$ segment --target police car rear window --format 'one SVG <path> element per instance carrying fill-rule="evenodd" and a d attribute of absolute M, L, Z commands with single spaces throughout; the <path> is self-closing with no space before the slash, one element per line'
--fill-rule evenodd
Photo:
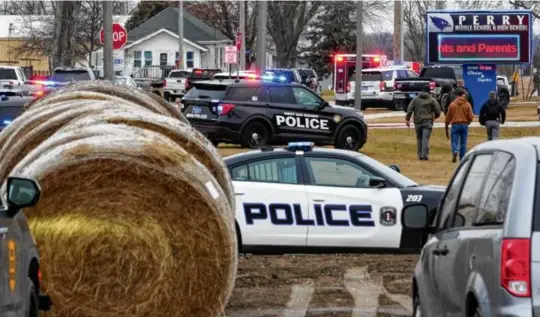
<path fill-rule="evenodd" d="M 186 78 L 188 76 L 188 72 L 184 71 L 173 71 L 169 74 L 169 78 Z"/>
<path fill-rule="evenodd" d="M 259 94 L 261 89 L 257 87 L 236 87 L 231 89 L 228 96 L 227 95 L 227 100 L 236 101 L 258 101 Z"/>
<path fill-rule="evenodd" d="M 243 181 L 266 182 L 275 183 L 298 184 L 295 157 L 292 158 L 278 158 L 259 161 L 239 166 L 232 169 L 231 173 L 234 181 Z"/>
<path fill-rule="evenodd" d="M 225 96 L 226 88 L 228 86 L 222 85 L 212 85 L 196 84 L 185 94 L 184 98 L 195 98 L 216 99 L 223 100 Z"/>

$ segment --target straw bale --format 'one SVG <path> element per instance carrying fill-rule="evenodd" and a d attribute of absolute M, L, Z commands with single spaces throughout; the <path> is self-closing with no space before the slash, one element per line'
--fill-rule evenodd
<path fill-rule="evenodd" d="M 149 115 L 144 112 L 131 111 L 129 112 L 113 109 L 109 109 L 91 116 L 86 116 L 72 122 L 63 128 L 60 132 L 73 130 L 77 130 L 85 126 L 102 123 L 121 124 L 137 127 L 160 133 L 166 136 L 185 149 L 190 153 L 212 173 L 227 195 L 231 206 L 235 207 L 235 196 L 229 172 L 217 150 L 209 140 L 197 130 L 189 125 L 179 124 L 177 120 L 168 117 L 156 115 Z"/>
<path fill-rule="evenodd" d="M 0 142 L 0 163 L 0 180 L 5 179 L 13 167 L 31 150 L 37 145 L 53 134 L 59 129 L 71 121 L 82 116 L 87 116 L 108 109 L 122 109 L 125 111 L 129 111 L 131 107 L 126 103 L 116 103 L 108 101 L 86 101 L 72 102 L 65 101 L 66 104 L 55 106 L 56 104 L 47 105 L 24 113 L 18 118 L 9 127 L 13 127 L 6 134 L 0 134 L 0 141 L 4 135 L 6 139 Z M 146 115 L 152 114 L 145 111 Z"/>
<path fill-rule="evenodd" d="M 159 133 L 136 127 L 113 124 L 99 124 L 55 134 L 38 146 L 13 169 L 23 175 L 35 177 L 41 184 L 43 194 L 37 206 L 25 210 L 42 257 L 41 266 L 45 282 L 44 288 L 52 297 L 54 304 L 52 317 L 193 316 L 215 316 L 222 312 L 234 285 L 237 260 L 234 215 L 223 191 L 208 169 L 175 142 Z"/>
<path fill-rule="evenodd" d="M 188 124 L 187 120 L 177 107 L 167 102 L 162 98 L 154 94 L 138 89 L 132 87 L 115 85 L 107 81 L 92 81 L 90 82 L 78 82 L 58 90 L 30 104 L 29 108 L 39 107 L 44 104 L 55 102 L 57 100 L 64 100 L 67 98 L 75 99 L 82 98 L 104 98 L 102 94 L 112 97 L 110 100 L 120 98 L 126 101 L 131 101 L 149 109 L 154 109 L 159 113 L 176 118 Z"/>

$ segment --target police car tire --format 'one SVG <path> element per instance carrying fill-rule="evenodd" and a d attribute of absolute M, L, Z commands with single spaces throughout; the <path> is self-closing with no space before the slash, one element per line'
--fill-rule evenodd
<path fill-rule="evenodd" d="M 357 151 L 364 145 L 363 131 L 355 125 L 351 124 L 347 124 L 340 129 L 336 139 L 335 140 L 335 147 L 339 149 L 343 149 Z M 356 136 L 356 141 L 353 148 L 347 148 L 345 145 L 347 136 L 351 133 Z"/>
<path fill-rule="evenodd" d="M 28 301 L 28 305 L 27 310 L 26 317 L 39 317 L 39 302 L 37 290 L 32 280 L 33 279 L 28 278 L 28 283 L 29 287 L 28 296 L 29 296 Z"/>
<path fill-rule="evenodd" d="M 420 300 L 418 294 L 416 294 L 413 300 L 413 310 L 412 317 L 421 317 L 421 309 Z"/>
<path fill-rule="evenodd" d="M 256 120 L 249 123 L 247 125 L 243 131 L 242 136 L 242 146 L 247 148 L 256 149 L 269 144 L 271 139 L 271 132 L 267 125 L 260 121 Z M 262 132 L 262 137 L 258 145 L 250 144 L 250 139 L 254 131 Z"/>

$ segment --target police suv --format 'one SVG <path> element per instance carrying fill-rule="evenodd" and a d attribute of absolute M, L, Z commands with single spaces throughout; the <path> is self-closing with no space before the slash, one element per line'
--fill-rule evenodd
<path fill-rule="evenodd" d="M 243 82 L 214 80 L 203 82 L 195 82 L 192 87 L 182 99 L 184 113 L 189 122 L 216 144 L 223 142 L 239 144 L 251 148 L 259 148 L 266 145 L 296 140 L 305 141 L 313 141 L 318 144 L 328 144 L 340 148 L 356 151 L 364 145 L 367 139 L 367 125 L 361 112 L 349 107 L 333 106 L 303 85 L 295 83 L 282 83 L 271 81 L 250 80 Z"/>
<path fill-rule="evenodd" d="M 15 177 L 9 177 L 7 181 L 7 205 L 5 201 L 5 197 L 1 197 L 0 216 L 0 317 L 39 317 L 39 310 L 50 310 L 50 298 L 40 293 L 40 284 L 41 280 L 39 256 L 35 242 L 31 233 L 25 216 L 21 209 L 35 205 L 40 197 L 40 187 L 34 180 Z"/>
<path fill-rule="evenodd" d="M 251 253 L 285 253 L 294 252 L 333 253 L 363 251 L 387 252 L 420 250 L 428 235 L 413 229 L 404 229 L 400 222 L 401 211 L 404 206 L 420 203 L 425 204 L 434 213 L 445 189 L 438 186 L 421 186 L 398 172 L 400 168 L 394 165 L 389 167 L 367 156 L 357 152 L 313 147 L 313 143 L 307 142 L 290 143 L 285 149 L 276 149 L 269 147 L 230 156 L 224 159 L 232 177 L 236 200 L 236 223 L 240 252 Z"/>

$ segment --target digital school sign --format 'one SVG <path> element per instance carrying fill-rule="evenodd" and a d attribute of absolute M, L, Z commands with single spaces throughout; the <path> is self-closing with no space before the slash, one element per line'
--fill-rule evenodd
<path fill-rule="evenodd" d="M 426 37 L 427 50 L 426 55 L 426 64 L 480 64 L 484 63 L 499 64 L 511 64 L 530 63 L 532 56 L 532 11 L 515 10 L 510 12 L 496 11 L 428 11 L 426 17 L 426 24 L 427 28 Z"/>

